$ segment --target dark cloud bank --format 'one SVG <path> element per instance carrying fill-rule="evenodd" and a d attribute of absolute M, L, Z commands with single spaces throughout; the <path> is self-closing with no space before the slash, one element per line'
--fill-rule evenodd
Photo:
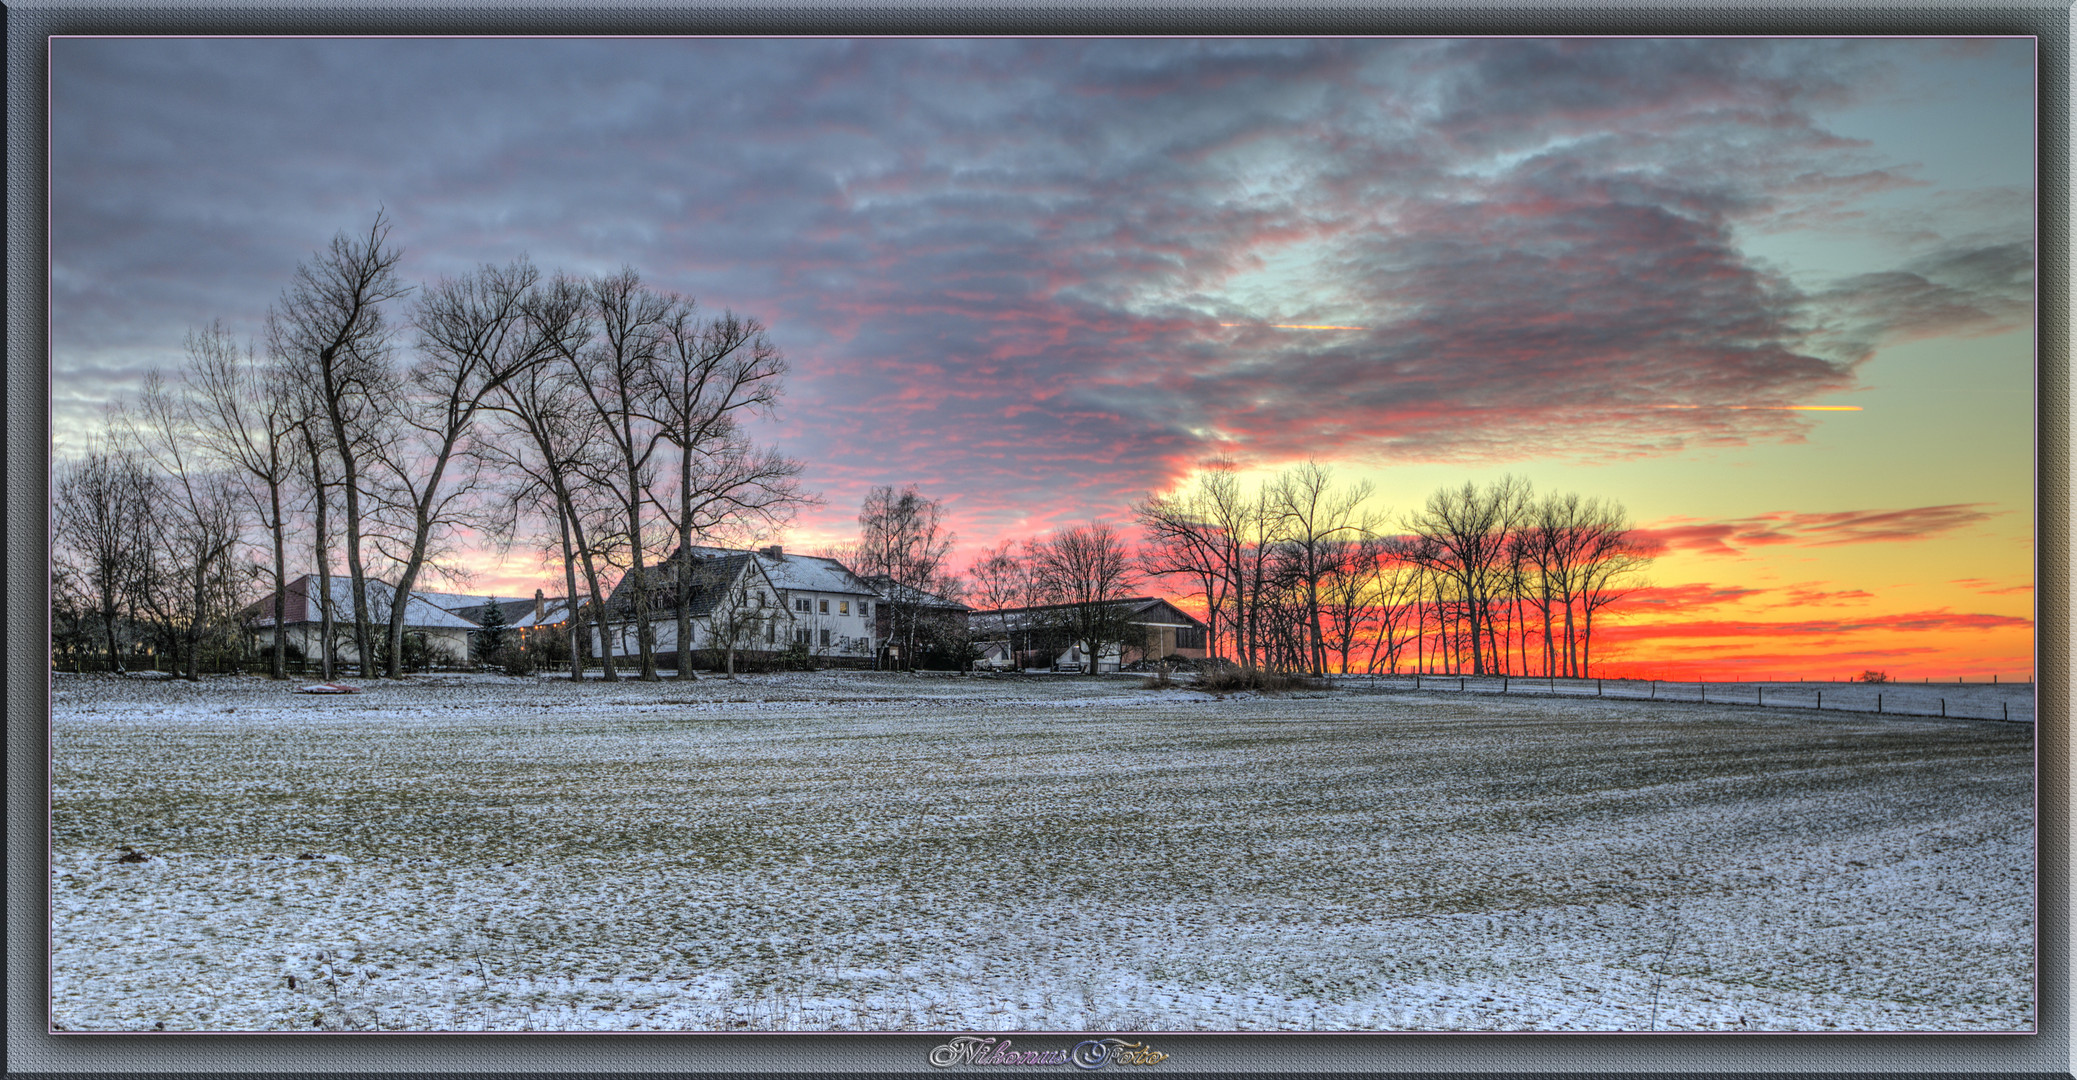
<path fill-rule="evenodd" d="M 2022 327 L 2032 316 L 2031 220 L 1946 238 L 1917 223 L 1895 268 L 1822 283 L 1793 281 L 1741 250 L 1742 230 L 1797 228 L 1863 196 L 1911 189 L 1913 164 L 1826 129 L 1822 113 L 1871 97 L 1904 95 L 1927 64 L 1968 63 L 2029 87 L 2032 53 L 2020 42 L 1959 56 L 1935 42 L 355 41 L 58 41 L 53 50 L 53 281 L 58 423 L 75 425 L 146 366 L 174 361 L 185 329 L 219 317 L 252 331 L 298 258 L 387 206 L 413 275 L 428 278 L 519 255 L 581 273 L 636 266 L 652 283 L 765 318 L 797 366 L 778 438 L 842 508 L 870 483 L 910 481 L 954 493 L 981 530 L 1111 507 L 1215 453 L 1268 462 L 1303 455 L 1414 462 L 1643 454 L 1799 434 L 1796 413 L 1706 406 L 1794 403 L 1851 386 L 1868 351 L 1887 340 Z M 1271 322 L 1357 326 L 1360 330 L 1275 330 Z"/>

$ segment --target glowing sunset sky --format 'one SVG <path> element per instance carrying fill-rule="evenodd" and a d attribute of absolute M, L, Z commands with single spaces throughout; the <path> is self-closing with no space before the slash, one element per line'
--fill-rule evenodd
<path fill-rule="evenodd" d="M 526 254 L 543 267 L 595 274 L 633 265 L 649 283 L 764 319 L 794 365 L 781 417 L 759 434 L 807 463 L 804 485 L 825 497 L 783 539 L 799 549 L 846 537 L 868 486 L 911 483 L 948 501 L 962 565 L 983 544 L 1097 516 L 1122 521 L 1127 503 L 1223 455 L 1265 475 L 1310 455 L 1375 484 L 1380 508 L 1408 511 L 1436 486 L 1503 475 L 1620 500 L 1667 551 L 1601 652 L 1614 672 L 1839 678 L 1873 666 L 1899 677 L 2023 676 L 2032 672 L 2034 49 L 2032 40 L 1309 41 L 59 40 L 52 43 L 52 409 L 60 458 L 153 366 L 177 366 L 185 333 L 216 318 L 252 337 L 297 261 L 386 206 L 408 279 L 426 280 Z M 482 568 L 481 588 L 529 594 L 546 576 L 526 557 Z"/>

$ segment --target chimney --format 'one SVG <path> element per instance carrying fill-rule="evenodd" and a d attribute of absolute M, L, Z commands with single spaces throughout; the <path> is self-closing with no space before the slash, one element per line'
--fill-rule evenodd
<path fill-rule="evenodd" d="M 779 561 L 784 561 L 783 550 L 781 545 L 775 544 L 762 549 L 762 553 L 774 560 Z"/>
<path fill-rule="evenodd" d="M 545 598 L 542 590 L 537 588 L 534 600 L 534 625 L 541 625 L 545 615 Z"/>

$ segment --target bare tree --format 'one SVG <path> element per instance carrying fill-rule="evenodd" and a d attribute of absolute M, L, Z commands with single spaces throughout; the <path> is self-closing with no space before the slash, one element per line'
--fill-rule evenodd
<path fill-rule="evenodd" d="M 1067 606 L 1062 613 L 1062 627 L 1088 651 L 1087 674 L 1097 674 L 1100 654 L 1109 646 L 1134 644 L 1135 633 L 1123 601 L 1137 583 L 1134 561 L 1117 532 L 1108 524 L 1096 522 L 1059 530 L 1033 545 L 1034 570 L 1048 593 Z"/>
<path fill-rule="evenodd" d="M 164 577 L 145 593 L 172 640 L 183 648 L 189 680 L 200 679 L 200 652 L 205 641 L 233 625 L 237 587 L 230 558 L 241 537 L 244 521 L 231 477 L 200 453 L 193 398 L 167 387 L 157 370 L 147 373 L 144 389 L 134 410 L 120 413 L 124 436 L 162 476 L 159 497 L 146 503 L 155 517 L 147 534 L 137 539 L 164 554 L 155 564 Z"/>
<path fill-rule="evenodd" d="M 197 423 L 195 433 L 203 450 L 242 477 L 241 488 L 271 543 L 271 565 L 273 634 L 270 677 L 286 678 L 287 522 L 284 496 L 294 477 L 294 438 L 298 420 L 288 374 L 280 365 L 263 365 L 249 344 L 241 350 L 220 321 L 187 336 L 187 379 L 193 391 Z"/>
<path fill-rule="evenodd" d="M 569 600 L 568 643 L 574 681 L 583 679 L 583 661 L 592 640 L 607 641 L 602 616 L 605 605 L 597 548 L 589 538 L 603 508 L 591 504 L 592 491 L 582 484 L 583 472 L 604 472 L 611 464 L 596 459 L 597 451 L 605 442 L 596 410 L 591 410 L 566 370 L 540 366 L 505 384 L 495 407 L 516 439 L 483 439 L 475 449 L 523 480 L 512 496 L 516 504 L 537 497 L 554 522 L 550 540 L 560 557 Z M 584 326 L 563 321 L 578 318 L 583 306 L 546 300 L 536 320 L 566 326 L 565 335 L 582 336 Z M 601 649 L 602 679 L 609 683 L 619 679 L 610 649 Z M 560 281 L 550 294 L 582 298 Z M 580 599 L 578 573 L 581 568 L 589 601 Z"/>
<path fill-rule="evenodd" d="M 1407 556 L 1408 539 L 1394 536 L 1367 540 L 1377 547 L 1375 575 L 1372 579 L 1371 603 L 1375 612 L 1374 635 L 1365 670 L 1375 674 L 1382 664 L 1388 672 L 1396 675 L 1407 638 L 1408 622 L 1413 621 L 1411 637 L 1418 638 L 1419 588 L 1421 579 L 1418 569 Z"/>
<path fill-rule="evenodd" d="M 1372 532 L 1373 520 L 1358 512 L 1373 490 L 1367 480 L 1338 491 L 1332 487 L 1332 469 L 1313 460 L 1283 473 L 1271 487 L 1271 511 L 1279 518 L 1283 540 L 1289 547 L 1297 583 L 1303 594 L 1304 628 L 1308 635 L 1307 659 L 1312 675 L 1325 674 L 1326 648 L 1321 621 L 1320 585 L 1337 553 L 1336 545 L 1355 540 Z"/>
<path fill-rule="evenodd" d="M 627 548 L 626 584 L 636 622 L 640 680 L 657 681 L 660 677 L 655 657 L 646 548 L 649 541 L 643 512 L 653 474 L 653 457 L 663 438 L 648 398 L 659 381 L 655 371 L 680 302 L 643 286 L 634 270 L 625 267 L 618 274 L 592 279 L 587 288 L 596 333 L 570 361 L 576 384 L 598 416 L 614 461 L 612 469 L 586 473 L 586 478 L 612 494 L 624 518 L 620 538 Z M 609 634 L 603 646 L 611 650 Z"/>
<path fill-rule="evenodd" d="M 943 564 L 956 537 L 944 527 L 942 502 L 922 496 L 912 484 L 898 493 L 890 486 L 876 486 L 865 496 L 858 519 L 861 529 L 856 568 L 868 580 L 883 584 L 887 596 L 883 602 L 890 617 L 890 636 L 901 643 L 902 664 L 914 666 L 918 638 L 930 596 L 945 592 L 949 578 Z"/>
<path fill-rule="evenodd" d="M 297 266 L 291 284 L 267 318 L 271 351 L 294 366 L 315 392 L 330 451 L 337 456 L 340 467 L 336 481 L 344 499 L 347 562 L 351 579 L 355 645 L 362 671 L 369 671 L 373 648 L 363 552 L 365 460 L 372 446 L 383 443 L 398 384 L 390 360 L 392 329 L 383 314 L 383 305 L 410 292 L 395 274 L 402 252 L 388 243 L 391 224 L 379 211 L 365 235 L 338 233 L 326 249 Z"/>
<path fill-rule="evenodd" d="M 1018 541 L 1006 539 L 994 548 L 987 549 L 969 567 L 967 576 L 971 583 L 970 596 L 986 610 L 993 612 L 1024 605 L 1025 599 L 1032 591 L 1030 566 L 1018 554 Z M 1013 658 L 1016 652 L 1006 617 L 997 614 L 993 626 L 983 631 L 1001 635 Z M 1029 617 L 1021 621 L 1029 624 Z"/>
<path fill-rule="evenodd" d="M 52 513 L 55 551 L 76 573 L 82 590 L 100 617 L 111 671 L 124 670 L 116 623 L 124 608 L 132 605 L 141 567 L 139 544 L 150 535 L 146 523 L 152 481 L 132 451 L 112 445 L 91 450 L 79 460 L 59 469 L 53 491 Z"/>
<path fill-rule="evenodd" d="M 1222 485 L 1231 486 L 1231 469 L 1207 471 L 1194 491 L 1175 495 L 1151 495 L 1133 506 L 1134 519 L 1143 529 L 1144 541 L 1140 549 L 1140 570 L 1151 577 L 1176 576 L 1193 579 L 1205 605 L 1210 658 L 1219 658 L 1220 631 L 1237 570 L 1229 537 L 1218 521 L 1216 492 Z"/>
<path fill-rule="evenodd" d="M 1528 485 L 1508 475 L 1482 489 L 1468 482 L 1459 488 L 1446 488 L 1431 494 L 1424 508 L 1408 519 L 1407 527 L 1427 541 L 1428 568 L 1455 587 L 1461 604 L 1462 648 L 1469 650 L 1473 674 L 1484 675 L 1498 660 L 1498 643 L 1492 640 L 1492 622 L 1501 588 L 1509 536 L 1522 517 L 1529 495 Z"/>
<path fill-rule="evenodd" d="M 485 265 L 471 275 L 438 282 L 423 292 L 413 320 L 419 334 L 420 360 L 408 373 L 412 395 L 399 415 L 412 437 L 388 442 L 374 455 L 404 517 L 401 532 L 405 539 L 387 625 L 387 676 L 401 676 L 408 600 L 432 552 L 436 534 L 468 522 L 475 477 L 449 472 L 462 459 L 457 457 L 486 402 L 506 384 L 547 361 L 562 342 L 539 332 L 528 303 L 540 276 L 531 264 L 522 258 L 504 267 Z"/>
<path fill-rule="evenodd" d="M 1653 552 L 1633 536 L 1628 516 L 1620 503 L 1600 504 L 1590 521 L 1591 539 L 1585 546 L 1580 577 L 1580 603 L 1584 623 L 1580 656 L 1580 676 L 1588 677 L 1592 653 L 1594 619 L 1597 612 L 1620 600 L 1645 583 L 1641 575 L 1652 560 Z"/>
<path fill-rule="evenodd" d="M 1366 535 L 1360 539 L 1332 541 L 1323 546 L 1322 574 L 1316 581 L 1316 611 L 1320 619 L 1323 645 L 1340 657 L 1340 673 L 1351 672 L 1352 654 L 1359 640 L 1369 634 L 1383 641 L 1384 606 L 1379 588 L 1380 578 L 1388 565 L 1384 538 Z"/>
<path fill-rule="evenodd" d="M 802 465 L 769 448 L 757 449 L 741 429 L 741 419 L 775 411 L 787 366 L 783 353 L 770 342 L 763 324 L 728 311 L 702 326 L 695 317 L 696 307 L 689 300 L 673 305 L 657 362 L 642 370 L 652 382 L 644 396 L 647 414 L 663 440 L 677 449 L 676 499 L 651 497 L 661 507 L 675 502 L 666 512 L 676 529 L 680 559 L 689 559 L 695 539 L 722 526 L 755 529 L 781 526 L 807 498 L 796 482 Z M 676 577 L 677 667 L 680 678 L 691 678 L 691 574 L 680 572 Z"/>

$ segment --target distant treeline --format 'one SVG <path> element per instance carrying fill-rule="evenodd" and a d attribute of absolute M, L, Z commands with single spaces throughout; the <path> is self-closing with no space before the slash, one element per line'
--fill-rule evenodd
<path fill-rule="evenodd" d="M 1435 491 L 1421 508 L 1394 519 L 1367 506 L 1372 491 L 1367 482 L 1338 488 L 1325 466 L 1308 463 L 1245 493 L 1232 466 L 1214 465 L 1185 493 L 1149 498 L 1134 508 L 1148 541 L 1140 557 L 1147 572 L 1190 582 L 1208 614 L 1215 651 L 1244 665 L 1313 673 L 1429 671 L 1584 676 L 1590 668 L 1596 616 L 1639 585 L 1652 553 L 1635 537 L 1621 504 L 1567 493 L 1537 496 L 1528 483 L 1512 477 Z"/>

